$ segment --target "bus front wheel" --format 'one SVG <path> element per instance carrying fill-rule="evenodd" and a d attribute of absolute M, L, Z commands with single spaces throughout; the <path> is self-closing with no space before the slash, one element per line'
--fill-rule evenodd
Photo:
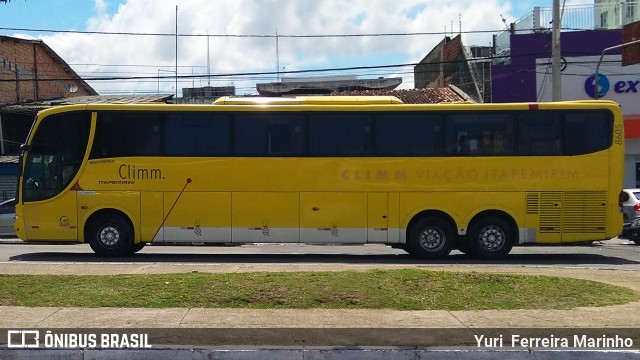
<path fill-rule="evenodd" d="M 133 254 L 133 232 L 129 223 L 123 216 L 116 214 L 103 214 L 92 221 L 88 229 L 88 242 L 95 253 L 102 256 L 120 256 Z"/>
<path fill-rule="evenodd" d="M 408 249 L 411 254 L 417 257 L 429 259 L 436 258 L 441 258 L 447 256 L 452 250 L 455 241 L 454 232 L 450 224 L 444 219 L 437 217 L 425 217 L 413 225 L 409 233 L 409 239 Z"/>
<path fill-rule="evenodd" d="M 496 259 L 505 257 L 511 251 L 515 238 L 515 234 L 513 226 L 507 221 L 502 218 L 493 216 L 489 216 L 481 219 L 472 226 L 469 233 L 468 243 L 469 249 L 472 255 L 478 258 L 485 259 Z"/>

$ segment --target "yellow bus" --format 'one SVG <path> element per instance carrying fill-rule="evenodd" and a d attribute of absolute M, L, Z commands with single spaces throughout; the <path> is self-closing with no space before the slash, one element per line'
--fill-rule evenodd
<path fill-rule="evenodd" d="M 622 222 L 619 201 L 623 180 L 623 121 L 619 105 L 606 101 L 585 101 L 521 104 L 404 104 L 394 97 L 305 97 L 288 99 L 222 98 L 210 105 L 130 104 L 104 104 L 61 106 L 39 112 L 21 154 L 15 231 L 24 241 L 89 243 L 97 255 L 122 256 L 141 250 L 147 243 L 215 243 L 224 244 L 257 243 L 353 244 L 378 243 L 404 249 L 419 258 L 442 258 L 455 249 L 479 258 L 504 258 L 514 245 L 585 242 L 613 238 L 621 232 Z"/>

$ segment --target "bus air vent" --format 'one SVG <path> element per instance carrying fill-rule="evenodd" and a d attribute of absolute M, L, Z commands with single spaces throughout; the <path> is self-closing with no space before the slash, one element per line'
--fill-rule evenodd
<path fill-rule="evenodd" d="M 561 233 L 562 229 L 562 192 L 542 192 L 540 195 L 540 233 Z"/>
<path fill-rule="evenodd" d="M 606 206 L 602 206 L 606 203 L 606 192 L 568 192 L 564 193 L 563 212 L 563 232 L 568 233 L 605 233 L 606 221 Z"/>
<path fill-rule="evenodd" d="M 526 212 L 527 214 L 536 215 L 539 213 L 539 194 L 536 192 L 528 192 L 530 193 L 526 193 Z"/>

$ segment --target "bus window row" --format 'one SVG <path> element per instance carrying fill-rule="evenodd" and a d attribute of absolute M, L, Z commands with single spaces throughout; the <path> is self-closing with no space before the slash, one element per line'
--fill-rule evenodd
<path fill-rule="evenodd" d="M 423 112 L 257 112 L 219 113 L 168 112 L 162 113 L 136 112 L 105 112 L 99 114 L 95 138 L 91 154 L 91 159 L 130 156 L 210 156 L 287 157 L 382 156 L 395 157 L 412 156 L 579 155 L 607 149 L 612 143 L 612 114 L 606 111 L 541 111 Z"/>

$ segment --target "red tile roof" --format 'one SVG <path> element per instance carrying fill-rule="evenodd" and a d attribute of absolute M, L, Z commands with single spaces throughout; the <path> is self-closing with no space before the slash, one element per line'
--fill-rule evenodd
<path fill-rule="evenodd" d="M 459 90 L 455 91 L 451 88 L 447 87 L 448 88 L 430 88 L 412 89 L 390 90 L 371 90 L 335 92 L 331 95 L 338 96 L 395 96 L 407 104 L 429 104 L 447 102 L 460 102 L 471 101 L 464 93 Z"/>

